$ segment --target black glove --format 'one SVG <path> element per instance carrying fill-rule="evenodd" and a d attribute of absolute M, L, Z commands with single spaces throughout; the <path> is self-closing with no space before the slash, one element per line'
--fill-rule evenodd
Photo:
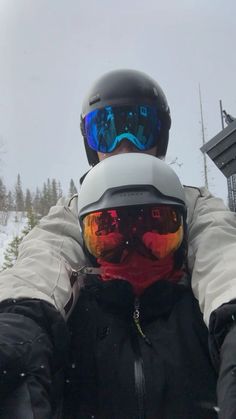
<path fill-rule="evenodd" d="M 220 359 L 221 357 L 220 367 L 217 390 L 218 400 L 218 405 L 220 410 L 219 417 L 221 419 L 236 419 L 236 324 L 234 324 L 226 336 L 220 351 Z"/>
<path fill-rule="evenodd" d="M 219 413 L 219 419 L 236 419 L 236 326 L 235 317 L 236 309 L 235 300 L 232 303 L 226 304 L 220 307 L 211 315 L 209 328 L 210 332 L 209 346 L 212 359 L 218 373 L 217 394 Z"/>
<path fill-rule="evenodd" d="M 17 387 L 27 382 L 28 388 L 28 397 L 33 405 L 37 404 L 40 398 L 40 409 L 42 413 L 41 418 L 48 417 L 45 413 L 49 410 L 49 406 L 44 406 L 50 392 L 51 372 L 52 344 L 48 336 L 34 321 L 19 314 L 7 313 L 0 313 L 0 394 L 1 399 L 0 416 L 5 410 L 4 401 L 13 394 Z M 45 399 L 41 397 L 41 392 L 48 395 Z M 37 381 L 39 383 L 33 386 L 33 381 Z M 4 414 L 7 419 L 6 413 Z"/>
<path fill-rule="evenodd" d="M 12 305 L 0 306 L 1 311 L 0 314 L 0 419 L 26 419 L 34 417 L 34 419 L 48 419 L 53 417 L 52 394 L 53 378 L 60 368 L 63 368 L 65 355 L 64 353 L 66 338 L 64 321 L 60 317 L 56 310 L 46 303 L 42 303 L 37 300 L 26 301 L 28 300 Z M 54 333 L 58 326 L 63 335 L 62 339 L 58 338 L 57 333 Z"/>

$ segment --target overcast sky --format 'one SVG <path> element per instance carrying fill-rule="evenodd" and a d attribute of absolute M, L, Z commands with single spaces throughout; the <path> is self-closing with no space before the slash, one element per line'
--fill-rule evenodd
<path fill-rule="evenodd" d="M 82 99 L 93 81 L 103 73 L 116 68 L 131 68 L 144 71 L 157 80 L 165 92 L 171 109 L 172 121 L 169 150 L 167 158 L 169 162 L 177 157 L 182 166 L 174 166 L 183 183 L 198 186 L 204 184 L 202 155 L 199 148 L 202 144 L 198 85 L 201 86 L 206 141 L 221 130 L 219 99 L 229 113 L 236 116 L 236 94 L 235 90 L 236 60 L 235 48 L 236 30 L 236 0 L 221 1 L 217 0 L 180 0 L 176 1 L 142 0 L 0 0 L 0 140 L 5 151 L 0 169 L 0 174 L 9 186 L 14 184 L 18 172 L 22 175 L 23 188 L 40 186 L 49 177 L 58 178 L 66 190 L 71 176 L 76 182 L 87 168 L 79 126 L 79 118 Z M 226 179 L 209 160 L 209 187 L 213 193 L 226 199 Z"/>

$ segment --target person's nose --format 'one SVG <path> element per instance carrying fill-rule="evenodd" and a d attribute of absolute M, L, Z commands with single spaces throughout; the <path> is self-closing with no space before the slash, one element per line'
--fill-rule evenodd
<path fill-rule="evenodd" d="M 120 154 L 121 153 L 136 152 L 137 151 L 137 147 L 128 140 L 124 139 L 124 141 L 123 139 L 117 148 L 117 152 Z"/>

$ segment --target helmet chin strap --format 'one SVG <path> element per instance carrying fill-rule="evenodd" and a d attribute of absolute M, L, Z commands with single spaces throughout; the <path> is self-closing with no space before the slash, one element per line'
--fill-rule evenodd
<path fill-rule="evenodd" d="M 100 267 L 93 267 L 83 266 L 83 267 L 78 270 L 80 271 L 76 271 L 87 275 L 99 275 L 103 272 L 102 271 Z"/>
<path fill-rule="evenodd" d="M 74 275 L 80 276 L 87 275 L 100 275 L 101 273 L 101 268 L 99 267 L 91 267 L 84 265 L 83 266 L 79 266 L 75 269 L 73 271 Z"/>

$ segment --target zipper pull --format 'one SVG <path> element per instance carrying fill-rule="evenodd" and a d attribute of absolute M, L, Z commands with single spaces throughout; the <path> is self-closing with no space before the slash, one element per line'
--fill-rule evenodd
<path fill-rule="evenodd" d="M 142 330 L 140 323 L 140 312 L 139 307 L 140 309 L 140 303 L 138 297 L 135 298 L 134 306 L 133 319 L 136 327 L 138 331 L 138 332 L 148 345 L 151 346 L 151 342 L 149 339 Z"/>
<path fill-rule="evenodd" d="M 134 310 L 133 317 L 135 324 L 138 323 L 139 323 L 140 311 L 139 313 L 140 303 L 138 297 L 135 298 L 134 306 Z"/>

